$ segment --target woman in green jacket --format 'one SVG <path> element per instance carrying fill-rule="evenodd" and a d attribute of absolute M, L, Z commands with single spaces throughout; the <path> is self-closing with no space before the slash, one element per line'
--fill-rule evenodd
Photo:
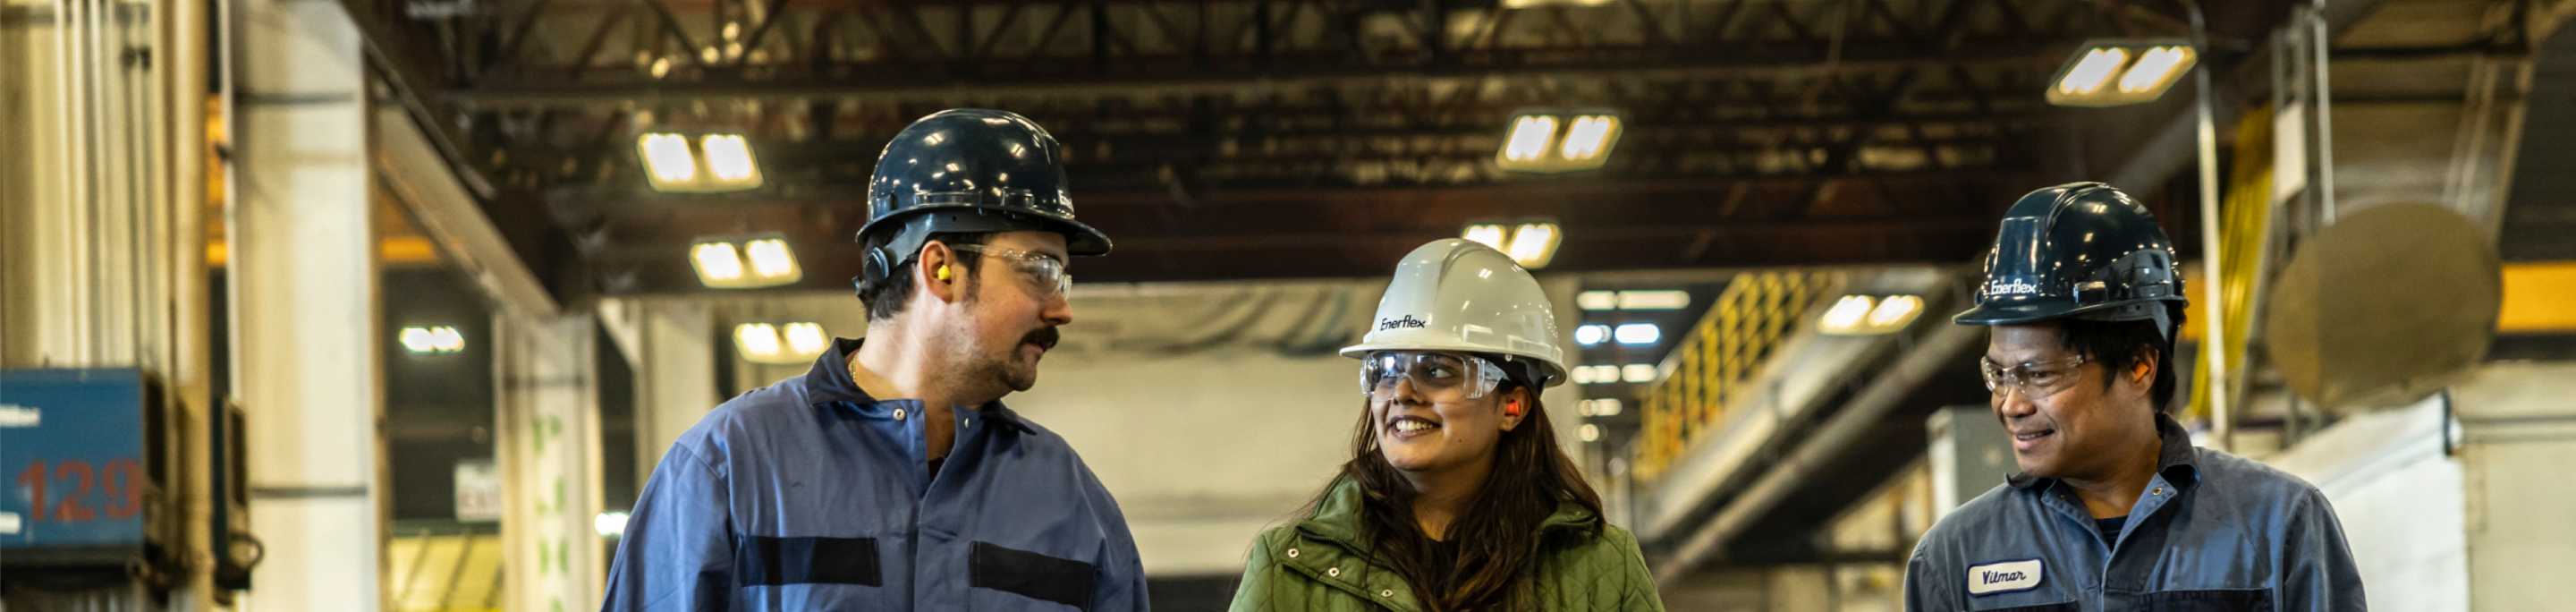
<path fill-rule="evenodd" d="M 1353 457 L 1293 525 L 1268 530 L 1256 541 L 1231 608 L 1235 612 L 1384 609 L 1405 612 L 1502 611 L 1663 610 L 1633 535 L 1603 521 L 1599 496 L 1558 445 L 1537 394 L 1567 378 L 1551 307 L 1533 278 L 1504 254 L 1475 243 L 1450 238 L 1417 248 L 1400 263 L 1369 334 L 1342 354 L 1362 359 L 1362 388 L 1367 400 L 1354 435 Z"/>

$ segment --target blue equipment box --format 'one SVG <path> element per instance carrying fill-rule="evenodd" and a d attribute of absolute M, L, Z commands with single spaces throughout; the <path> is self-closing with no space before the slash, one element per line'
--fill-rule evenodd
<path fill-rule="evenodd" d="M 147 543 L 147 510 L 158 495 L 153 459 L 159 418 L 151 389 L 140 369 L 0 369 L 0 476 L 7 487 L 0 490 L 0 550 L 10 551 L 13 563 L 50 558 L 111 559 L 140 553 Z M 85 553 L 67 557 L 33 554 L 45 552 Z"/>

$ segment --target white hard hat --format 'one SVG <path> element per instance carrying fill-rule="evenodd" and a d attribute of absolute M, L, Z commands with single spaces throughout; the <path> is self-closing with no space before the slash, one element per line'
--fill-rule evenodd
<path fill-rule="evenodd" d="M 1401 260 L 1362 343 L 1340 350 L 1345 357 L 1364 358 L 1370 352 L 1390 350 L 1428 350 L 1494 354 L 1532 363 L 1541 388 L 1564 383 L 1567 373 L 1551 303 L 1534 278 L 1507 255 L 1479 243 L 1453 238 L 1434 241 L 1415 249 Z"/>

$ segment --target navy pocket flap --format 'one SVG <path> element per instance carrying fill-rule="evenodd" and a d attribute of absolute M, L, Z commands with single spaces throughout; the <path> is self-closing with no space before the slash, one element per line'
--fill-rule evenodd
<path fill-rule="evenodd" d="M 1986 612 L 2076 612 L 2080 609 L 2072 602 L 2062 603 L 2009 607 L 1991 610 Z"/>
<path fill-rule="evenodd" d="M 744 536 L 738 540 L 736 580 L 739 585 L 840 584 L 883 586 L 875 538 L 783 537 Z"/>
<path fill-rule="evenodd" d="M 970 586 L 992 589 L 1087 610 L 1091 600 L 1096 571 L 1092 564 L 1009 548 L 979 541 L 972 544 L 970 555 Z"/>
<path fill-rule="evenodd" d="M 2274 609 L 2267 589 L 2231 589 L 2221 590 L 2165 591 L 2147 594 L 2148 609 L 2152 612 L 2269 612 Z"/>

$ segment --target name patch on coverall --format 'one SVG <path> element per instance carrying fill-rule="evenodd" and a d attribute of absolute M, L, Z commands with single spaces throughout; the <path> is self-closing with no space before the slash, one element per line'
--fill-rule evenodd
<path fill-rule="evenodd" d="M 2043 574 L 2043 565 L 2040 559 L 2007 561 L 1971 566 L 1967 572 L 1968 592 L 1974 596 L 2031 590 L 2040 585 Z"/>

